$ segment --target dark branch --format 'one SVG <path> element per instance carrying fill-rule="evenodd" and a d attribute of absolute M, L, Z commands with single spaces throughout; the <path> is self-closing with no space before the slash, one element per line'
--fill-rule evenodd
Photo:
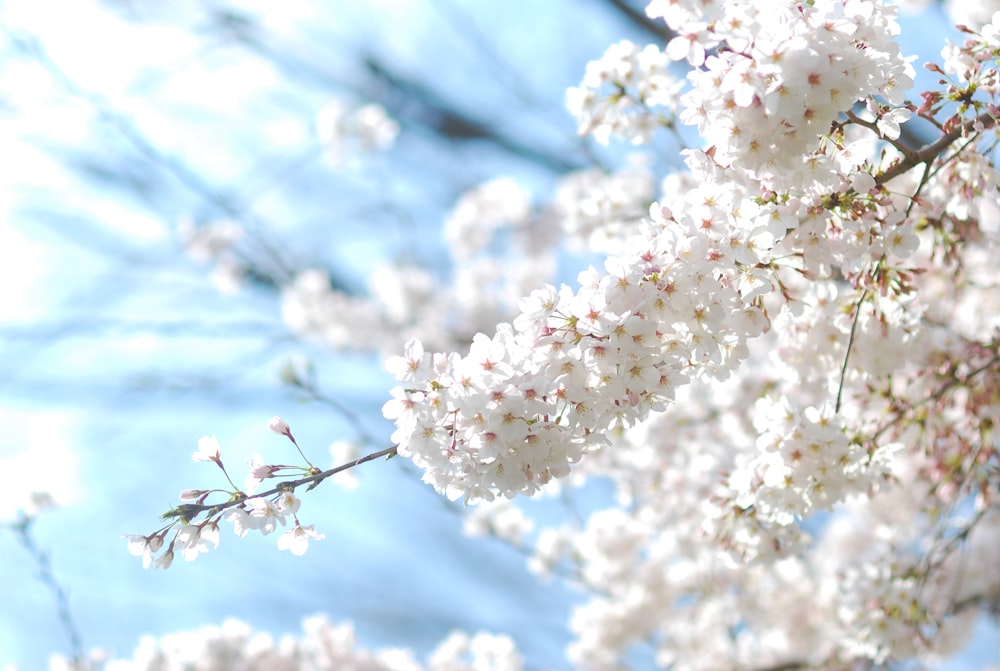
<path fill-rule="evenodd" d="M 974 119 L 970 119 L 951 131 L 944 134 L 936 140 L 914 151 L 906 158 L 876 177 L 877 185 L 882 185 L 903 174 L 921 164 L 929 165 L 954 142 L 959 138 L 978 131 L 974 128 L 978 124 L 982 124 L 982 131 L 994 127 L 998 121 L 990 112 L 984 112 Z"/>
<path fill-rule="evenodd" d="M 447 140 L 463 142 L 476 141 L 487 141 L 510 153 L 544 166 L 557 173 L 563 173 L 584 168 L 581 163 L 563 157 L 540 151 L 503 134 L 494 127 L 458 110 L 439 95 L 420 83 L 406 77 L 393 69 L 373 55 L 366 55 L 362 61 L 369 73 L 389 89 L 388 96 L 380 101 L 395 118 L 405 125 L 425 128 Z"/>
<path fill-rule="evenodd" d="M 643 10 L 633 6 L 626 0 L 607 0 L 607 3 L 638 28 L 665 43 L 674 37 L 675 35 L 666 24 L 663 20 L 649 18 Z"/>

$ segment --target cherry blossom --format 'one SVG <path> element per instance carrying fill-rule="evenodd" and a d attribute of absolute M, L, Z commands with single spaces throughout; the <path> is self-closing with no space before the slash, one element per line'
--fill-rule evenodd
<path fill-rule="evenodd" d="M 444 225 L 455 282 L 412 264 L 386 264 L 374 268 L 369 296 L 335 291 L 323 271 L 303 269 L 282 290 L 283 315 L 292 328 L 341 350 L 381 351 L 396 382 L 381 410 L 393 426 L 389 447 L 364 455 L 345 440 L 331 449 L 339 465 L 322 472 L 310 463 L 285 421 L 275 417 L 268 427 L 294 444 L 304 466 L 252 463 L 244 489 L 188 489 L 157 533 L 128 536 L 128 552 L 157 567 L 169 567 L 176 550 L 190 560 L 218 544 L 218 520 L 232 522 L 237 537 L 290 524 L 276 544 L 298 556 L 323 535 L 298 521 L 310 488 L 377 457 L 408 458 L 435 492 L 466 504 L 466 532 L 501 539 L 526 554 L 533 572 L 571 579 L 585 593 L 568 621 L 570 663 L 593 669 L 620 669 L 639 645 L 663 668 L 847 668 L 906 662 L 928 665 L 961 649 L 978 614 L 996 606 L 997 503 L 1000 294 L 996 272 L 1000 184 L 992 153 L 997 141 L 1000 14 L 942 52 L 939 88 L 912 97 L 913 64 L 899 49 L 895 6 L 874 0 L 736 1 L 654 0 L 646 9 L 673 31 L 666 45 L 613 44 L 566 96 L 580 132 L 603 144 L 618 135 L 638 146 L 685 123 L 701 135 L 702 146 L 681 148 L 685 167 L 657 181 L 650 161 L 636 160 L 616 172 L 584 171 L 563 176 L 552 205 L 540 205 L 516 180 L 496 178 L 460 196 Z M 455 634 L 431 658 L 429 668 L 450 669 L 470 658 L 487 668 L 519 668 L 520 658 L 507 638 Z M 603 263 L 583 270 L 571 286 L 550 283 L 559 235 L 568 246 L 606 253 Z M 612 493 L 613 504 L 594 504 L 578 517 L 533 516 L 527 500 L 584 500 L 594 482 Z M 936 137 L 917 147 L 905 134 L 916 117 L 928 123 Z M 223 465 L 217 440 L 204 437 L 192 458 Z M 321 631 L 353 648 L 353 632 L 317 624 L 302 640 Z M 673 78 L 670 60 L 687 62 L 686 81 Z M 419 668 L 408 656 L 399 667 Z"/>
<path fill-rule="evenodd" d="M 198 450 L 192 454 L 192 460 L 202 462 L 211 461 L 219 464 L 221 449 L 218 440 L 213 436 L 207 436 L 199 439 L 198 446 Z"/>
<path fill-rule="evenodd" d="M 300 556 L 304 554 L 308 549 L 308 544 L 310 540 L 321 540 L 325 538 L 325 535 L 317 533 L 313 525 L 305 526 L 301 526 L 297 521 L 293 527 L 283 534 L 278 540 L 277 544 L 279 550 L 289 550 L 293 555 Z"/>

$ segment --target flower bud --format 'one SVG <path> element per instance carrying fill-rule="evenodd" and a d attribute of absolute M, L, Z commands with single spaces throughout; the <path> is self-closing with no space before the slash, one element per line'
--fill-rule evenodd
<path fill-rule="evenodd" d="M 278 416 L 275 416 L 269 421 L 268 425 L 271 430 L 281 435 L 290 435 L 290 428 L 288 424 Z"/>

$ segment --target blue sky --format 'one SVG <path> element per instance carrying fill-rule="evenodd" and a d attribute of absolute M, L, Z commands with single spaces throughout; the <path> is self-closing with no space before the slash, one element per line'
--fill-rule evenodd
<path fill-rule="evenodd" d="M 374 356 L 334 356 L 287 333 L 273 291 L 252 286 L 233 296 L 217 293 L 206 268 L 186 257 L 175 233 L 183 216 L 208 221 L 232 216 L 225 203 L 248 215 L 250 229 L 287 268 L 321 265 L 358 288 L 376 258 L 407 254 L 426 261 L 441 257 L 441 218 L 460 191 L 487 178 L 510 173 L 541 195 L 555 180 L 552 171 L 490 147 L 440 143 L 405 129 L 395 150 L 370 164 L 331 168 L 316 149 L 312 123 L 316 112 L 334 96 L 357 102 L 379 92 L 359 63 L 370 54 L 425 82 L 468 112 L 538 149 L 583 162 L 572 120 L 561 109 L 564 88 L 579 82 L 585 63 L 621 37 L 645 38 L 597 2 L 501 3 L 335 2 L 184 2 L 127 19 L 108 9 L 115 3 L 39 1 L 0 9 L 0 90 L 14 92 L 0 107 L 0 209 L 0 409 L 1 519 L 10 519 L 30 490 L 49 489 L 62 505 L 40 518 L 34 530 L 66 589 L 85 644 L 127 656 L 142 634 L 192 629 L 233 616 L 276 634 L 296 631 L 302 618 L 317 612 L 355 621 L 362 644 L 407 645 L 424 654 L 453 627 L 512 633 L 533 666 L 562 667 L 566 614 L 578 595 L 558 582 L 540 585 L 523 567 L 523 557 L 495 542 L 461 540 L 458 515 L 399 462 L 368 464 L 355 493 L 327 485 L 309 494 L 300 517 L 328 537 L 300 559 L 277 551 L 274 537 L 238 539 L 225 528 L 220 549 L 165 572 L 144 571 L 120 535 L 150 531 L 181 489 L 219 483 L 215 467 L 189 460 L 200 436 L 215 433 L 236 472 L 252 453 L 291 459 L 288 444 L 265 428 L 271 415 L 283 415 L 309 456 L 326 467 L 330 442 L 356 433 L 336 412 L 301 400 L 280 384 L 277 373 L 288 357 L 309 357 L 326 392 L 362 415 L 370 433 L 386 441 L 391 427 L 378 414 L 392 382 Z M 0 534 L 0 573 L 9 589 L 0 609 L 0 663 L 40 669 L 49 653 L 67 651 L 50 594 L 11 534 Z M 941 17 L 907 21 L 909 51 L 939 49 Z M 213 8 L 249 18 L 257 50 L 222 32 Z M 996 631 L 988 631 L 974 660 L 953 668 L 974 668 L 985 659 L 998 663 Z"/>

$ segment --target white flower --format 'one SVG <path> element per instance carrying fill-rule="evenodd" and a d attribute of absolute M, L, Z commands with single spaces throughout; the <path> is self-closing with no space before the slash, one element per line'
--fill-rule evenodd
<path fill-rule="evenodd" d="M 894 140 L 898 139 L 901 133 L 901 124 L 908 120 L 911 116 L 911 110 L 901 107 L 892 109 L 881 115 L 876 124 L 882 136 L 890 140 Z"/>
<path fill-rule="evenodd" d="M 279 550 L 289 550 L 293 555 L 300 556 L 304 554 L 308 549 L 309 540 L 321 540 L 325 538 L 325 535 L 316 532 L 313 525 L 301 526 L 297 521 L 293 528 L 289 530 L 280 536 L 277 543 Z"/>
<path fill-rule="evenodd" d="M 353 119 L 358 139 L 363 149 L 368 151 L 383 150 L 390 147 L 398 135 L 400 129 L 398 123 L 389 116 L 382 106 L 375 104 L 368 104 L 355 111 Z"/>
<path fill-rule="evenodd" d="M 200 438 L 198 444 L 198 450 L 192 454 L 193 461 L 204 462 L 211 461 L 219 463 L 220 459 L 220 444 L 214 435 Z"/>
<path fill-rule="evenodd" d="M 893 229 L 887 237 L 886 242 L 887 250 L 897 257 L 901 259 L 907 258 L 919 248 L 920 241 L 914 230 L 912 225 L 901 225 Z"/>
<path fill-rule="evenodd" d="M 286 522 L 285 517 L 286 513 L 278 508 L 270 501 L 260 497 L 254 497 L 246 500 L 245 503 L 250 509 L 249 516 L 257 520 L 257 524 L 256 528 L 266 535 L 274 531 L 279 523 L 284 526 Z"/>
<path fill-rule="evenodd" d="M 293 515 L 300 509 L 301 501 L 290 491 L 284 491 L 279 497 L 276 504 L 277 509 L 283 514 L 288 515 Z"/>
<path fill-rule="evenodd" d="M 390 357 L 386 363 L 386 369 L 398 379 L 403 382 L 413 382 L 426 380 L 430 373 L 431 357 L 425 353 L 421 342 L 416 339 L 410 339 L 404 347 L 404 355 Z"/>
<path fill-rule="evenodd" d="M 124 537 L 128 539 L 128 550 L 131 555 L 143 557 L 143 568 L 148 568 L 153 560 L 153 554 L 161 548 L 163 543 L 163 535 L 151 535 L 153 536 L 133 535 L 128 535 Z"/>
<path fill-rule="evenodd" d="M 234 533 L 241 538 L 245 537 L 250 530 L 260 529 L 262 518 L 250 515 L 248 511 L 243 508 L 233 508 L 225 513 L 224 519 L 233 523 L 234 527 Z"/>
<path fill-rule="evenodd" d="M 217 548 L 219 543 L 219 532 L 216 523 L 209 522 L 201 525 L 186 524 L 179 527 L 174 541 L 183 544 L 182 555 L 186 561 L 192 561 L 201 553 L 208 552 L 210 544 Z"/>
<path fill-rule="evenodd" d="M 193 259 L 204 262 L 215 261 L 225 258 L 227 253 L 240 242 L 244 235 L 244 229 L 238 222 L 226 220 L 206 223 L 199 226 L 189 219 L 182 219 L 178 224 L 178 232 L 185 250 Z"/>
<path fill-rule="evenodd" d="M 399 124 L 391 118 L 381 106 L 372 103 L 353 110 L 344 101 L 333 101 L 319 112 L 316 119 L 316 129 L 319 141 L 325 148 L 332 163 L 337 164 L 340 160 L 345 144 L 359 146 L 362 150 L 370 152 L 389 148 L 399 133 Z"/>

